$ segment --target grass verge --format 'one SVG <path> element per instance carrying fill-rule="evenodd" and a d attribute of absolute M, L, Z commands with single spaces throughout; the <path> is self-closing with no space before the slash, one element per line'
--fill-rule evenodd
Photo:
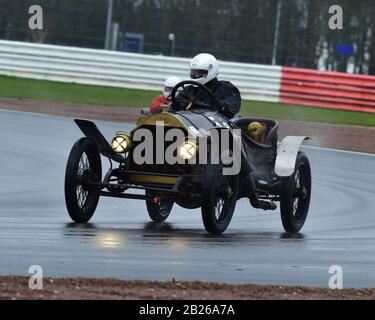
<path fill-rule="evenodd" d="M 159 92 L 86 85 L 27 79 L 14 77 L 0 76 L 0 97 L 28 98 L 33 99 L 60 102 L 71 102 L 76 103 L 114 106 L 143 107 L 149 106 L 151 102 Z M 251 101 L 243 101 L 242 105 L 241 114 L 245 116 L 251 116 L 304 121 L 369 126 L 375 126 L 375 114 L 307 107 L 301 106 Z"/>

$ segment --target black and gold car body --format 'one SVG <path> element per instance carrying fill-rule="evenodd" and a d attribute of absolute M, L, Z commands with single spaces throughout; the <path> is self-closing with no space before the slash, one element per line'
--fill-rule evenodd
<path fill-rule="evenodd" d="M 114 151 L 93 122 L 86 120 L 74 120 L 86 137 L 95 142 L 101 154 L 111 160 L 111 168 L 107 173 L 100 185 L 100 196 L 136 199 L 153 199 L 155 194 L 163 198 L 172 200 L 181 206 L 189 209 L 201 207 L 201 195 L 199 191 L 202 180 L 202 166 L 198 164 L 180 164 L 170 165 L 150 164 L 138 165 L 133 162 L 131 149 L 126 155 L 119 154 Z M 198 145 L 198 138 L 212 129 L 229 129 L 228 120 L 216 112 L 198 111 L 166 112 L 149 116 L 142 116 L 138 119 L 136 127 L 128 133 L 131 138 L 138 129 L 147 129 L 153 133 L 158 123 L 162 123 L 166 134 L 169 129 L 181 129 L 190 140 L 194 139 Z M 138 189 L 150 191 L 144 195 L 128 193 L 130 189 Z M 162 145 L 166 141 L 155 141 L 155 147 Z M 137 144 L 133 142 L 133 149 Z M 115 163 L 119 164 L 114 168 Z"/>

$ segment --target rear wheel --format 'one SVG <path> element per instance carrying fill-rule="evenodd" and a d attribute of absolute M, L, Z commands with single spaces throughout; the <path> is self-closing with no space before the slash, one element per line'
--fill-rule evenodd
<path fill-rule="evenodd" d="M 149 216 L 153 222 L 162 222 L 166 220 L 169 216 L 174 204 L 174 202 L 173 201 L 163 200 L 162 197 L 159 198 L 157 195 L 152 193 L 148 191 L 146 191 L 146 195 L 150 196 L 152 198 L 147 199 L 146 202 L 147 209 Z M 154 201 L 156 200 L 161 200 L 159 201 Z"/>
<path fill-rule="evenodd" d="M 83 138 L 76 142 L 72 149 L 68 159 L 65 178 L 65 196 L 66 204 L 69 215 L 73 221 L 80 223 L 85 223 L 89 221 L 95 212 L 100 197 L 101 167 L 101 158 L 96 144 L 91 140 L 87 138 Z"/>
<path fill-rule="evenodd" d="M 282 182 L 282 189 L 280 203 L 282 224 L 286 232 L 293 233 L 299 232 L 302 228 L 306 220 L 308 214 L 311 195 L 311 170 L 309 161 L 307 157 L 304 153 L 300 152 L 298 155 L 296 162 L 296 168 L 294 174 L 289 178 Z"/>
<path fill-rule="evenodd" d="M 207 165 L 204 176 L 202 188 L 202 217 L 205 228 L 209 233 L 216 234 L 220 234 L 224 232 L 230 224 L 235 208 L 239 191 L 239 179 L 238 175 L 231 175 L 223 176 L 223 165 L 210 164 L 212 165 Z"/>

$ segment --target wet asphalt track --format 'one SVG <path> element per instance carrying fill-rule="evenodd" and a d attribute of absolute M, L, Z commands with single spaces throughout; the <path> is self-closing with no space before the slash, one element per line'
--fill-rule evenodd
<path fill-rule="evenodd" d="M 312 163 L 313 173 L 313 193 L 310 214 L 302 233 L 292 238 L 283 234 L 279 213 L 259 213 L 243 199 L 238 203 L 231 226 L 223 236 L 210 236 L 204 231 L 199 210 L 188 211 L 175 206 L 167 224 L 160 226 L 150 223 L 144 203 L 139 201 L 102 198 L 90 225 L 76 225 L 71 223 L 66 212 L 63 193 L 63 185 L 65 165 L 71 146 L 81 135 L 72 120 L 68 118 L 4 111 L 0 112 L 0 275 L 26 275 L 30 265 L 41 265 L 46 276 L 67 277 L 112 277 L 125 279 L 182 280 L 199 280 L 223 282 L 296 285 L 327 287 L 329 277 L 328 268 L 332 265 L 341 265 L 344 270 L 344 287 L 375 287 L 375 157 L 366 155 L 314 149 L 305 149 Z M 109 139 L 116 129 L 127 129 L 130 125 L 124 125 L 98 122 L 99 127 Z"/>

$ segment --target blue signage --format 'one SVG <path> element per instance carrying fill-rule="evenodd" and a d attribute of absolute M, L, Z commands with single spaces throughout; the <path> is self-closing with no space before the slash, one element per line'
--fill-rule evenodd
<path fill-rule="evenodd" d="M 340 55 L 354 55 L 354 46 L 350 44 L 338 44 L 336 47 L 336 53 Z"/>
<path fill-rule="evenodd" d="M 130 33 L 126 33 L 123 37 L 122 50 L 126 52 L 137 53 L 142 53 L 143 51 L 143 46 L 144 38 L 143 34 Z"/>

